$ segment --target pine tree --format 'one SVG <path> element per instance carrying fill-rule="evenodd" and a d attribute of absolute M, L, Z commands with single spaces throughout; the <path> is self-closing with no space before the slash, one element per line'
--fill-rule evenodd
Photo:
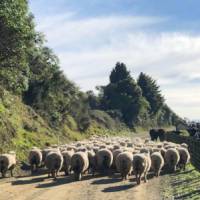
<path fill-rule="evenodd" d="M 140 116 L 147 112 L 148 107 L 148 103 L 142 96 L 142 91 L 135 81 L 130 75 L 130 73 L 127 69 L 125 64 L 121 63 L 117 63 L 115 67 L 112 71 L 110 77 L 110 82 L 107 86 L 103 87 L 103 102 L 105 103 L 103 107 L 104 107 L 108 110 L 118 110 L 122 113 L 124 121 L 128 124 L 127 125 L 131 126 L 135 123 L 136 123 Z"/>
<path fill-rule="evenodd" d="M 164 103 L 164 98 L 161 94 L 161 93 L 160 89 L 155 80 L 150 77 L 151 76 L 144 74 L 146 73 L 140 73 L 138 80 L 138 84 L 142 90 L 142 93 L 143 95 L 149 103 L 150 105 L 150 114 L 155 116 L 162 107 Z"/>

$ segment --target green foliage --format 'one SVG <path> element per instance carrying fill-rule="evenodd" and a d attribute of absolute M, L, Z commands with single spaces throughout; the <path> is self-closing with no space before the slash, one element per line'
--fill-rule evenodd
<path fill-rule="evenodd" d="M 200 178 L 200 173 L 196 170 L 192 164 L 189 164 L 184 172 L 177 172 L 174 174 L 169 175 L 169 177 L 167 177 L 165 185 L 167 186 L 163 190 L 163 193 L 164 199 L 169 199 L 173 197 L 175 199 L 194 200 L 200 199 L 199 198 L 199 192 L 200 182 L 198 181 Z"/>
<path fill-rule="evenodd" d="M 141 87 L 143 95 L 146 98 L 150 105 L 150 114 L 154 115 L 158 113 L 158 112 L 162 107 L 164 103 L 164 99 L 162 95 L 158 85 L 157 84 L 155 80 L 154 80 L 149 76 L 143 73 L 140 73 L 138 80 L 138 85 Z"/>
<path fill-rule="evenodd" d="M 141 89 L 130 75 L 130 74 L 127 70 L 125 64 L 121 63 L 121 64 L 117 63 L 115 67 L 112 71 L 110 77 L 111 82 L 106 86 L 102 87 L 103 91 L 103 96 L 102 100 L 103 106 L 106 110 L 119 110 L 122 114 L 124 120 L 127 124 L 127 125 L 131 126 L 139 120 L 139 118 L 146 114 L 149 106 L 147 101 L 142 97 L 142 93 Z"/>
<path fill-rule="evenodd" d="M 126 65 L 123 63 L 117 62 L 115 67 L 112 71 L 110 77 L 110 82 L 112 83 L 116 83 L 120 81 L 125 79 L 130 78 L 130 73 L 131 72 L 127 71 Z"/>
<path fill-rule="evenodd" d="M 27 57 L 29 49 L 33 42 L 35 37 L 34 26 L 32 22 L 32 16 L 28 13 L 27 0 L 1 0 L 0 3 L 0 69 L 1 67 L 0 74 L 0 84 L 4 85 L 5 88 L 16 93 L 20 93 L 26 90 L 28 86 L 28 81 L 29 69 Z"/>

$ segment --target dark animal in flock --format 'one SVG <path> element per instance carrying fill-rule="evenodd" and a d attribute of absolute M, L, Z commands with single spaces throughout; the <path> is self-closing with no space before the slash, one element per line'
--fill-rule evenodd
<path fill-rule="evenodd" d="M 164 141 L 165 139 L 165 130 L 163 129 L 151 129 L 149 133 L 150 137 L 152 141 L 157 141 L 159 138 L 160 141 Z"/>
<path fill-rule="evenodd" d="M 163 129 L 158 129 L 158 136 L 161 142 L 163 142 L 165 139 L 165 130 Z"/>
<path fill-rule="evenodd" d="M 157 141 L 158 137 L 158 134 L 156 129 L 151 129 L 149 133 L 150 137 L 152 141 Z"/>

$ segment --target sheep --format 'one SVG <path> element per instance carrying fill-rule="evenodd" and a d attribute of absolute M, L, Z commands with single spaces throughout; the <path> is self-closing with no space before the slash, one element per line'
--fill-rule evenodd
<path fill-rule="evenodd" d="M 71 159 L 71 163 L 72 169 L 74 173 L 74 178 L 76 181 L 80 181 L 82 178 L 82 173 L 86 172 L 88 170 L 89 164 L 88 155 L 84 152 L 77 152 L 74 154 L 73 155 Z"/>
<path fill-rule="evenodd" d="M 133 157 L 132 153 L 128 152 L 123 152 L 119 154 L 116 159 L 116 165 L 117 169 L 120 173 L 122 178 L 122 180 L 127 179 L 129 174 L 131 174 L 132 169 L 132 165 Z"/>
<path fill-rule="evenodd" d="M 147 174 L 149 170 L 151 165 L 151 161 L 149 157 L 149 155 L 141 153 L 137 154 L 136 153 L 133 157 L 133 173 L 135 174 L 137 183 L 139 185 L 141 182 L 141 176 L 144 175 L 144 182 L 147 182 Z"/>
<path fill-rule="evenodd" d="M 29 161 L 30 166 L 31 164 L 31 172 L 33 175 L 34 170 L 35 172 L 41 164 L 42 162 L 42 153 L 40 149 L 36 147 L 35 147 L 31 149 L 29 153 L 28 159 Z"/>
<path fill-rule="evenodd" d="M 190 160 L 190 154 L 187 149 L 182 147 L 183 148 L 179 148 L 177 149 L 179 153 L 180 157 L 180 159 L 178 165 L 181 171 L 183 169 L 185 171 L 186 164 L 188 164 Z"/>
<path fill-rule="evenodd" d="M 61 170 L 63 163 L 63 157 L 59 151 L 52 151 L 48 153 L 45 160 L 45 165 L 48 170 L 48 176 L 49 178 L 52 174 L 52 176 L 55 180 L 57 177 L 58 172 Z"/>
<path fill-rule="evenodd" d="M 181 146 L 182 147 L 188 149 L 188 145 L 186 143 L 182 143 Z"/>
<path fill-rule="evenodd" d="M 42 150 L 42 162 L 44 163 L 46 159 L 47 154 L 52 151 L 52 148 L 50 147 L 47 148 Z"/>
<path fill-rule="evenodd" d="M 15 152 L 9 152 L 11 153 L 5 154 L 0 155 L 0 171 L 2 175 L 3 178 L 7 177 L 6 176 L 7 171 L 10 171 L 11 177 L 13 177 L 13 171 L 16 165 L 16 156 Z"/>
<path fill-rule="evenodd" d="M 163 159 L 165 159 L 165 154 L 167 150 L 163 148 L 160 149 L 161 156 L 162 154 Z"/>
<path fill-rule="evenodd" d="M 121 149 L 117 149 L 112 152 L 113 156 L 113 160 L 112 167 L 115 168 L 116 168 L 116 159 L 119 154 L 123 152 L 123 150 Z"/>
<path fill-rule="evenodd" d="M 91 172 L 94 177 L 95 173 L 96 169 L 97 171 L 97 159 L 96 155 L 94 151 L 88 151 L 89 166 L 89 167 L 88 171 L 92 171 Z"/>
<path fill-rule="evenodd" d="M 142 148 L 141 150 L 140 148 L 140 153 L 149 153 L 149 149 L 147 148 Z"/>
<path fill-rule="evenodd" d="M 66 151 L 62 152 L 63 160 L 63 165 L 62 169 L 65 173 L 66 176 L 70 174 L 71 170 L 71 159 L 74 153 L 73 149 L 72 151 Z"/>
<path fill-rule="evenodd" d="M 176 171 L 176 167 L 180 159 L 179 152 L 174 148 L 171 148 L 167 149 L 167 150 L 165 154 L 165 158 L 166 166 L 167 164 L 169 170 L 173 172 Z"/>
<path fill-rule="evenodd" d="M 156 177 L 158 177 L 160 174 L 160 172 L 164 165 L 164 160 L 161 154 L 162 153 L 157 152 L 153 152 L 155 153 L 151 154 L 151 167 L 154 172 Z"/>
<path fill-rule="evenodd" d="M 97 153 L 97 161 L 98 169 L 103 172 L 107 172 L 105 171 L 108 170 L 111 166 L 113 162 L 113 155 L 111 151 L 107 149 L 100 149 Z"/>

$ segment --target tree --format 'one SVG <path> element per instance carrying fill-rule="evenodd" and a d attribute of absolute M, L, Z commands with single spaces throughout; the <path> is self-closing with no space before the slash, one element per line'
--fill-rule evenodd
<path fill-rule="evenodd" d="M 140 116 L 147 112 L 148 108 L 148 103 L 142 96 L 142 91 L 135 81 L 130 75 L 130 72 L 128 72 L 126 67 L 125 64 L 121 63 L 122 64 L 117 63 L 115 67 L 112 71 L 110 77 L 110 83 L 106 86 L 102 87 L 103 91 L 103 99 L 102 101 L 104 105 L 101 107 L 103 107 L 107 110 L 118 110 L 122 113 L 124 121 L 130 126 L 133 126 L 133 123 L 136 123 Z"/>
<path fill-rule="evenodd" d="M 158 85 L 157 84 L 155 80 L 154 80 L 149 76 L 144 73 L 140 73 L 138 80 L 138 84 L 142 90 L 142 93 L 143 95 L 149 103 L 150 105 L 150 114 L 155 116 L 162 107 L 164 103 L 164 99 L 162 95 Z"/>
<path fill-rule="evenodd" d="M 130 73 L 131 72 L 127 71 L 126 65 L 123 63 L 117 62 L 115 67 L 112 71 L 110 75 L 110 82 L 112 83 L 116 83 L 120 81 L 125 79 L 130 78 Z"/>
<path fill-rule="evenodd" d="M 27 55 L 29 48 L 35 40 L 35 34 L 33 20 L 32 22 L 33 17 L 28 11 L 28 6 L 26 0 L 1 0 L 0 3 L 0 69 L 1 67 L 0 74 L 0 84 L 12 92 L 20 94 L 28 88 L 28 84 L 29 68 L 28 64 Z"/>

